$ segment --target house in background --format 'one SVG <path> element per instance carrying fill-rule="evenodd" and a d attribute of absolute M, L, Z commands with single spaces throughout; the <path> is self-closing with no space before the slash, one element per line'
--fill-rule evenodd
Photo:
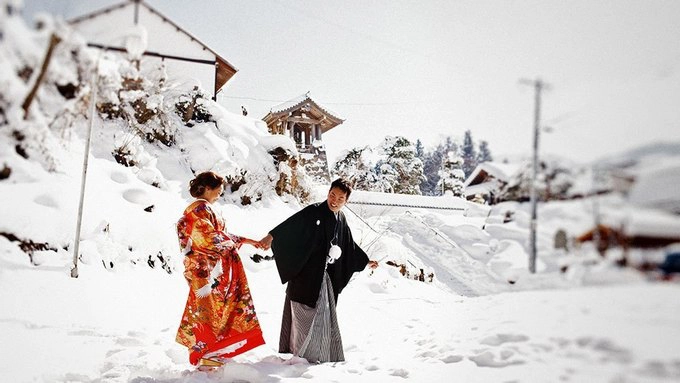
<path fill-rule="evenodd" d="M 519 165 L 493 162 L 483 162 L 476 167 L 464 183 L 465 192 L 465 199 L 472 200 L 482 198 L 489 204 L 495 204 L 495 198 L 503 185 L 507 184 L 511 179 L 519 171 Z"/>
<path fill-rule="evenodd" d="M 330 176 L 326 151 L 322 139 L 322 135 L 345 121 L 336 115 L 336 114 L 321 106 L 310 97 L 308 92 L 296 98 L 273 107 L 263 120 L 267 125 L 268 131 L 272 134 L 288 135 L 295 143 L 300 156 L 300 163 L 316 182 L 326 183 L 330 182 Z"/>
<path fill-rule="evenodd" d="M 69 24 L 87 40 L 88 46 L 118 52 L 128 52 L 128 40 L 137 28 L 143 27 L 146 32 L 147 39 L 141 65 L 158 65 L 162 61 L 170 78 L 177 77 L 186 78 L 188 73 L 205 89 L 213 89 L 213 101 L 221 89 L 236 73 L 237 69 L 221 56 L 178 25 L 141 0 L 130 0 L 69 20 Z"/>
<path fill-rule="evenodd" d="M 677 189 L 680 184 L 680 161 L 672 164 L 659 165 L 638 174 L 632 186 L 628 195 L 629 201 L 637 205 L 649 208 L 653 208 L 676 214 L 680 214 L 680 194 Z M 680 237 L 680 232 L 677 233 Z"/>
<path fill-rule="evenodd" d="M 638 257 L 657 256 L 663 252 L 646 254 L 637 252 L 631 253 L 631 249 L 640 249 L 644 250 L 663 249 L 671 244 L 680 243 L 680 217 L 658 209 L 636 208 L 618 217 L 611 216 L 603 217 L 603 222 L 590 228 L 586 231 L 578 235 L 575 239 L 577 243 L 593 242 L 600 254 L 604 255 L 607 250 L 615 248 L 623 249 L 623 255 L 627 258 L 631 255 Z M 625 259 L 625 261 L 637 264 L 649 262 L 650 259 Z M 663 259 L 657 259 L 653 261 L 659 263 Z"/>

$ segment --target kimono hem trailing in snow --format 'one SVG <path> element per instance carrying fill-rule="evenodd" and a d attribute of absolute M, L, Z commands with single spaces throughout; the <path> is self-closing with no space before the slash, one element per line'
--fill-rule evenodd
<path fill-rule="evenodd" d="M 213 357 L 230 358 L 265 343 L 255 311 L 243 266 L 237 251 L 242 243 L 242 238 L 226 232 L 224 220 L 216 215 L 206 200 L 198 200 L 187 207 L 177 224 L 177 230 L 181 249 L 184 254 L 184 275 L 190 287 L 185 308 L 175 340 L 189 349 L 191 363 L 197 365 L 200 359 Z"/>
<path fill-rule="evenodd" d="M 282 283 L 288 283 L 280 336 L 279 351 L 283 353 L 291 352 L 312 362 L 331 362 L 344 360 L 342 344 L 335 308 L 339 294 L 348 283 L 353 273 L 364 269 L 368 262 L 368 258 L 364 251 L 355 243 L 343 213 L 339 211 L 337 218 L 329 208 L 326 201 L 308 206 L 286 220 L 270 231 L 273 238 L 271 246 Z M 342 251 L 340 258 L 331 264 L 327 264 L 327 259 L 331 245 L 338 245 Z"/>

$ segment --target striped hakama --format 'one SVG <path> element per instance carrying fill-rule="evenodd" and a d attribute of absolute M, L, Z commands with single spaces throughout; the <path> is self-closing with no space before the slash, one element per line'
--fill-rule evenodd
<path fill-rule="evenodd" d="M 311 363 L 318 363 L 344 361 L 344 356 L 341 336 L 337 319 L 334 296 L 330 279 L 328 273 L 324 271 L 324 277 L 322 282 L 321 289 L 315 308 L 293 301 L 287 296 L 285 300 L 280 338 L 279 353 L 292 353 L 307 360 Z"/>

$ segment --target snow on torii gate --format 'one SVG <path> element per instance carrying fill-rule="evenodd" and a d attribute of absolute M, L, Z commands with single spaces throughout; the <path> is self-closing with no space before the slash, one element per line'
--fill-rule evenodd
<path fill-rule="evenodd" d="M 130 0 L 69 20 L 69 24 L 87 39 L 88 46 L 125 53 L 126 49 L 123 33 L 141 25 L 148 31 L 146 49 L 144 53 L 145 59 L 164 60 L 168 71 L 172 75 L 185 74 L 189 73 L 199 81 L 207 89 L 208 84 L 213 83 L 213 101 L 221 89 L 233 76 L 238 70 L 225 59 L 165 16 L 141 0 Z M 194 64 L 205 64 L 200 66 Z"/>

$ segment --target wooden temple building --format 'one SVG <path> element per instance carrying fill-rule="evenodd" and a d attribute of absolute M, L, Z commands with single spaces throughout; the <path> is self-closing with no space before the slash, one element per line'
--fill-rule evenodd
<path fill-rule="evenodd" d="M 316 181 L 326 183 L 330 182 L 330 176 L 326 152 L 322 139 L 322 135 L 345 121 L 320 105 L 311 98 L 308 92 L 301 96 L 278 105 L 271 108 L 270 112 L 263 118 L 271 134 L 281 134 L 289 136 L 295 143 L 300 156 L 300 162 L 308 174 L 312 176 Z"/>

